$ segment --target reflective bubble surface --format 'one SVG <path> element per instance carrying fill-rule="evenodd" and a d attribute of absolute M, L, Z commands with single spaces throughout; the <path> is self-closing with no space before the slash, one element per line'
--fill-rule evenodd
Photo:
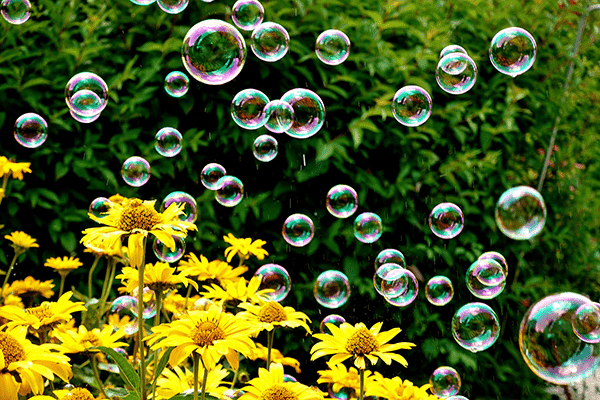
<path fill-rule="evenodd" d="M 516 27 L 512 27 L 501 30 L 492 38 L 489 54 L 492 64 L 498 71 L 511 77 L 515 77 L 529 70 L 533 65 L 535 61 L 537 52 L 537 45 L 532 35 L 524 29 Z"/>
<path fill-rule="evenodd" d="M 294 121 L 292 125 L 286 132 L 289 136 L 300 139 L 304 139 L 313 136 L 320 130 L 324 123 L 325 115 L 325 106 L 321 98 L 314 92 L 308 89 L 296 88 L 285 93 L 281 98 L 281 100 L 291 105 L 294 111 Z"/>
<path fill-rule="evenodd" d="M 457 310 L 452 320 L 452 334 L 458 344 L 462 347 L 474 353 L 485 350 L 492 346 L 499 337 L 500 329 L 499 321 L 495 312 L 487 305 L 483 303 L 475 302 L 466 304 Z"/>
<path fill-rule="evenodd" d="M 439 59 L 441 59 L 445 56 L 452 53 L 460 53 L 467 54 L 467 52 L 462 46 L 458 45 L 448 45 L 441 50 L 440 54 Z"/>
<path fill-rule="evenodd" d="M 375 213 L 365 212 L 356 217 L 354 224 L 354 234 L 356 238 L 360 241 L 364 243 L 372 243 L 376 241 L 381 237 L 383 229 L 382 221 L 380 217 Z"/>
<path fill-rule="evenodd" d="M 399 265 L 403 268 L 406 268 L 406 263 L 404 255 L 400 251 L 396 249 L 384 249 L 377 255 L 374 262 L 375 267 L 376 271 L 381 265 L 389 263 L 394 263 Z"/>
<path fill-rule="evenodd" d="M 175 243 L 174 249 L 169 248 L 168 246 L 156 238 L 154 240 L 152 248 L 154 253 L 158 260 L 163 262 L 172 263 L 180 260 L 183 256 L 185 252 L 186 245 L 184 239 L 176 236 L 173 236 Z"/>
<path fill-rule="evenodd" d="M 172 97 L 178 98 L 184 96 L 188 92 L 189 88 L 189 79 L 185 73 L 178 71 L 174 71 L 169 73 L 166 77 L 164 81 L 164 88 L 166 93 Z"/>
<path fill-rule="evenodd" d="M 398 90 L 395 94 L 392 101 L 392 113 L 398 122 L 405 126 L 413 127 L 421 125 L 427 121 L 431 115 L 432 105 L 432 100 L 429 94 L 420 86 L 406 86 Z"/>
<path fill-rule="evenodd" d="M 278 152 L 278 144 L 277 140 L 273 137 L 269 135 L 261 135 L 254 140 L 253 147 L 253 153 L 256 159 L 263 162 L 268 162 L 272 160 L 277 156 Z"/>
<path fill-rule="evenodd" d="M 168 194 L 163 200 L 160 207 L 160 212 L 164 212 L 171 204 L 184 204 L 183 213 L 179 217 L 180 220 L 190 222 L 195 222 L 198 216 L 198 209 L 196 200 L 192 196 L 185 192 L 181 191 L 176 191 Z"/>
<path fill-rule="evenodd" d="M 95 93 L 100 100 L 100 106 L 96 108 L 94 113 L 90 115 L 81 115 L 84 116 L 88 116 L 95 115 L 103 111 L 107 104 L 109 91 L 108 86 L 102 78 L 96 74 L 91 72 L 83 72 L 75 75 L 68 81 L 65 90 L 65 101 L 70 110 L 76 108 L 73 104 L 73 98 L 78 91 L 87 90 Z"/>
<path fill-rule="evenodd" d="M 113 208 L 113 203 L 107 198 L 103 197 L 99 197 L 94 199 L 90 205 L 88 211 L 96 217 L 101 218 L 105 217 L 108 212 Z"/>
<path fill-rule="evenodd" d="M 95 121 L 100 117 L 100 113 L 97 114 L 89 117 L 82 116 L 76 113 L 71 109 L 70 108 L 69 112 L 72 117 L 78 122 L 83 123 L 91 123 Z"/>
<path fill-rule="evenodd" d="M 201 182 L 207 189 L 212 190 L 217 190 L 219 187 L 219 180 L 226 175 L 226 171 L 224 167 L 219 164 L 215 163 L 210 163 L 205 166 L 201 172 Z"/>
<path fill-rule="evenodd" d="M 138 187 L 142 186 L 147 183 L 150 178 L 150 165 L 144 158 L 135 156 L 129 158 L 124 162 L 122 166 L 121 173 L 123 180 L 129 185 L 134 187 Z"/>
<path fill-rule="evenodd" d="M 178 14 L 185 10 L 189 4 L 189 0 L 156 0 L 158 5 L 160 9 L 167 13 L 172 14 Z"/>
<path fill-rule="evenodd" d="M 433 276 L 428 282 L 425 289 L 426 293 L 426 297 L 429 302 L 434 305 L 439 306 L 443 306 L 447 304 L 452 300 L 454 293 L 454 289 L 451 280 L 445 276 Z"/>
<path fill-rule="evenodd" d="M 335 270 L 329 270 L 320 274 L 314 284 L 313 291 L 314 297 L 321 306 L 333 309 L 343 306 L 348 300 L 351 292 L 348 277 L 342 272 Z"/>
<path fill-rule="evenodd" d="M 502 267 L 504 271 L 505 275 L 508 275 L 508 265 L 504 256 L 501 254 L 497 252 L 493 251 L 489 251 L 481 254 L 478 258 L 479 259 L 490 259 L 499 263 Z"/>
<path fill-rule="evenodd" d="M 48 126 L 44 118 L 37 114 L 33 113 L 27 113 L 20 116 L 16 121 L 14 127 L 14 136 L 17 142 L 21 145 L 28 148 L 36 148 L 42 145 L 46 141 L 48 134 Z"/>
<path fill-rule="evenodd" d="M 256 0 L 239 0 L 232 6 L 232 19 L 235 25 L 239 28 L 248 31 L 252 30 L 262 23 L 264 14 L 264 9 L 261 3 Z"/>
<path fill-rule="evenodd" d="M 328 393 L 331 399 L 340 400 L 349 400 L 358 398 L 356 391 L 350 387 L 341 387 L 337 391 L 333 389 L 333 383 L 328 383 Z"/>
<path fill-rule="evenodd" d="M 326 207 L 330 214 L 338 218 L 347 218 L 354 214 L 358 207 L 358 196 L 356 191 L 351 187 L 347 185 L 337 185 L 332 188 L 329 191 L 326 198 Z"/>
<path fill-rule="evenodd" d="M 341 31 L 332 29 L 323 32 L 317 37 L 315 49 L 316 54 L 320 61 L 328 65 L 339 65 L 347 59 L 350 53 L 350 41 L 347 35 Z"/>
<path fill-rule="evenodd" d="M 263 295 L 269 298 L 270 300 L 280 302 L 288 295 L 291 289 L 291 279 L 287 270 L 280 265 L 276 264 L 266 264 L 262 266 L 255 272 L 255 276 L 262 275 L 262 280 L 258 290 L 271 289 L 274 291 Z"/>
<path fill-rule="evenodd" d="M 374 287 L 379 294 L 384 295 L 383 288 L 384 282 L 388 281 L 390 285 L 393 281 L 396 274 L 392 274 L 392 271 L 397 270 L 403 269 L 403 267 L 396 263 L 390 262 L 381 265 L 377 269 L 373 277 L 373 281 Z M 405 280 L 404 287 L 400 290 L 403 291 L 406 287 L 407 282 Z M 388 279 L 388 274 L 390 276 Z"/>
<path fill-rule="evenodd" d="M 471 264 L 466 273 L 466 284 L 469 291 L 475 296 L 482 299 L 491 299 L 496 297 L 504 290 L 506 283 L 506 275 L 501 265 L 497 262 L 491 259 L 480 259 Z"/>
<path fill-rule="evenodd" d="M 102 102 L 99 96 L 94 92 L 90 90 L 83 89 L 78 91 L 72 96 L 71 101 L 71 111 L 81 117 L 91 117 L 99 114 L 102 110 Z"/>
<path fill-rule="evenodd" d="M 294 121 L 294 109 L 287 103 L 280 100 L 271 100 L 265 107 L 264 111 L 266 122 L 264 125 L 270 132 L 277 133 L 281 133 L 291 128 Z"/>
<path fill-rule="evenodd" d="M 331 334 L 330 330 L 329 329 L 326 325 L 327 324 L 332 324 L 338 327 L 343 323 L 347 321 L 341 316 L 336 314 L 331 314 L 323 318 L 323 319 L 320 324 L 320 332 L 323 333 L 327 334 Z"/>
<path fill-rule="evenodd" d="M 218 188 L 215 192 L 215 199 L 222 205 L 229 207 L 234 207 L 242 201 L 244 192 L 244 188 L 242 182 L 237 178 L 232 176 L 226 175 L 218 180 L 216 185 Z"/>
<path fill-rule="evenodd" d="M 434 371 L 430 377 L 429 381 L 432 393 L 437 396 L 443 398 L 456 395 L 459 391 L 461 386 L 461 379 L 458 373 L 454 368 L 447 366 L 441 366 Z"/>
<path fill-rule="evenodd" d="M 253 30 L 251 38 L 251 48 L 254 54 L 261 60 L 269 62 L 274 62 L 279 60 L 285 56 L 289 49 L 289 44 L 290 38 L 286 29 L 279 24 L 272 22 L 264 22 L 259 25 Z"/>
<path fill-rule="evenodd" d="M 539 234 L 545 225 L 547 212 L 544 200 L 540 193 L 535 189 L 528 186 L 518 186 L 505 191 L 501 196 L 496 205 L 495 214 L 495 218 L 497 225 L 503 234 L 514 240 L 525 240 L 530 239 Z"/>
<path fill-rule="evenodd" d="M 257 129 L 261 127 L 266 123 L 267 117 L 265 113 L 265 107 L 269 102 L 268 97 L 261 91 L 254 89 L 246 89 L 239 92 L 232 101 L 231 108 L 231 114 L 234 121 L 241 127 L 245 129 Z"/>
<path fill-rule="evenodd" d="M 418 294 L 418 282 L 414 274 L 410 270 L 406 269 L 396 270 L 387 275 L 388 279 L 393 278 L 393 283 L 389 285 L 392 287 L 405 287 L 405 289 L 401 291 L 397 290 L 390 291 L 386 290 L 386 286 L 385 281 L 382 287 L 382 291 L 385 299 L 388 303 L 398 307 L 405 307 L 411 304 L 416 298 Z"/>
<path fill-rule="evenodd" d="M 589 302 L 578 307 L 578 308 L 574 314 L 572 320 L 573 329 L 576 335 L 582 340 L 587 343 L 596 343 L 600 342 L 600 304 L 593 302 Z"/>
<path fill-rule="evenodd" d="M 429 225 L 433 233 L 437 236 L 444 239 L 450 239 L 458 236 L 464 227 L 464 217 L 461 209 L 456 205 L 452 203 L 441 203 L 434 207 L 429 217 Z"/>
<path fill-rule="evenodd" d="M 291 245 L 297 247 L 301 247 L 307 245 L 311 241 L 314 236 L 314 230 L 315 230 L 313 221 L 307 216 L 303 214 L 293 214 L 286 219 L 282 228 L 282 235 L 286 242 Z"/>
<path fill-rule="evenodd" d="M 180 153 L 182 148 L 182 135 L 177 129 L 169 127 L 165 127 L 158 131 L 155 137 L 155 148 L 157 152 L 161 155 L 165 157 L 173 157 Z"/>
<path fill-rule="evenodd" d="M 110 310 L 111 313 L 117 313 L 124 324 L 123 327 L 127 335 L 130 335 L 138 331 L 137 319 L 138 315 L 138 301 L 137 297 L 127 295 L 118 297 L 112 302 Z M 156 314 L 156 308 L 154 304 L 148 304 L 143 310 L 143 319 L 148 319 L 153 318 Z M 114 330 L 117 331 L 121 326 L 113 326 Z"/>
<path fill-rule="evenodd" d="M 25 23 L 30 17 L 31 4 L 30 4 L 29 0 L 3 0 L 0 7 L 0 13 L 6 21 L 12 24 L 19 25 Z"/>
<path fill-rule="evenodd" d="M 441 89 L 448 93 L 457 95 L 466 93 L 475 85 L 477 77 L 477 67 L 474 61 L 468 55 L 461 53 L 452 53 L 447 55 L 440 60 L 436 69 L 436 81 Z"/>

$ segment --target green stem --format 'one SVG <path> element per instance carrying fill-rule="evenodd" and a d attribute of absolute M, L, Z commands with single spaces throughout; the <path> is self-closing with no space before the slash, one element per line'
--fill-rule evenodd
<path fill-rule="evenodd" d="M 141 263 L 138 268 L 138 277 L 139 281 L 138 288 L 138 314 L 137 318 L 138 324 L 138 338 L 139 346 L 140 366 L 141 396 L 141 400 L 147 400 L 146 389 L 146 378 L 144 348 L 143 337 L 144 339 L 144 320 L 143 316 L 144 304 L 143 298 L 145 257 L 146 245 L 146 236 L 143 240 Z"/>
<path fill-rule="evenodd" d="M 8 269 L 4 280 L 1 288 L 0 289 L 0 301 L 4 302 L 3 296 L 4 294 L 4 288 L 6 285 L 8 281 L 9 277 L 16 262 L 18 255 L 20 255 L 21 254 L 16 251 L 15 250 L 15 254 Z"/>
<path fill-rule="evenodd" d="M 62 295 L 64 291 L 64 282 L 65 284 L 66 275 L 62 275 L 61 273 L 61 279 L 59 291 L 58 297 L 59 299 Z"/>
<path fill-rule="evenodd" d="M 271 352 L 273 345 L 275 331 L 275 327 L 270 331 L 268 331 L 268 337 L 267 348 L 268 346 L 267 355 L 267 370 L 270 370 L 271 356 Z"/>
<path fill-rule="evenodd" d="M 156 388 L 158 377 L 159 377 L 157 373 L 158 371 L 157 367 L 159 362 L 160 348 L 157 348 L 154 352 L 154 360 L 155 370 L 154 379 L 152 387 L 152 399 L 156 399 Z"/>
<path fill-rule="evenodd" d="M 230 388 L 231 390 L 234 389 L 236 383 L 239 375 L 239 366 L 237 370 L 236 368 L 234 375 Z"/>
<path fill-rule="evenodd" d="M 360 391 L 359 400 L 363 400 L 364 396 L 364 369 L 359 369 L 360 371 Z"/>
<path fill-rule="evenodd" d="M 194 351 L 193 356 L 193 369 L 194 389 L 194 400 L 198 400 L 198 375 L 199 363 L 200 355 Z"/>
<path fill-rule="evenodd" d="M 156 302 L 156 314 L 154 320 L 153 326 L 158 326 L 160 323 L 160 318 L 162 306 L 162 288 L 159 287 L 155 292 Z"/>
<path fill-rule="evenodd" d="M 111 263 L 113 259 L 112 257 L 109 257 L 107 263 L 103 285 L 102 291 L 101 292 L 100 299 L 104 298 L 106 292 L 111 290 L 106 289 L 110 286 L 109 283 L 109 279 L 111 271 L 111 267 L 112 265 Z"/>
<path fill-rule="evenodd" d="M 108 262 L 107 271 L 109 274 L 109 276 L 105 283 L 107 283 L 106 287 L 103 291 L 100 301 L 100 307 L 99 309 L 101 313 L 104 313 L 104 306 L 109 296 L 113 281 L 115 276 L 117 260 L 115 258 L 111 257 Z"/>
<path fill-rule="evenodd" d="M 3 177 L 3 182 L 2 186 L 3 196 L 0 196 L 0 205 L 5 195 L 6 197 L 6 189 L 9 177 L 9 175 L 7 172 Z M 6 33 L 6 28 L 5 31 Z M 1 41 L 0 43 L 1 45 Z"/>
<path fill-rule="evenodd" d="M 186 295 L 184 304 L 183 311 L 187 310 L 187 306 L 189 297 L 191 293 L 192 285 L 189 285 L 188 283 L 188 287 Z"/>
<path fill-rule="evenodd" d="M 100 257 L 99 255 L 96 255 L 95 258 L 88 275 L 88 298 L 91 299 L 93 294 L 92 280 L 94 271 L 98 264 Z"/>
<path fill-rule="evenodd" d="M 98 368 L 97 361 L 94 354 L 90 354 L 90 361 L 94 376 L 99 386 L 101 392 L 107 399 L 109 398 L 106 393 L 105 390 L 104 386 L 101 380 Z"/>
<path fill-rule="evenodd" d="M 203 360 L 202 359 L 202 363 L 204 370 L 202 383 L 201 400 L 205 400 L 206 390 L 206 385 L 208 377 L 208 370 L 204 364 Z"/>

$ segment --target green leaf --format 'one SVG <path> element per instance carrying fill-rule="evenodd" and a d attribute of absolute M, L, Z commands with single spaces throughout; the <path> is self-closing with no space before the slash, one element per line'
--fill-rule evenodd
<path fill-rule="evenodd" d="M 77 246 L 77 241 L 74 233 L 70 231 L 68 231 L 60 235 L 59 239 L 61 244 L 67 252 L 74 252 Z"/>
<path fill-rule="evenodd" d="M 157 365 L 155 372 L 155 376 L 154 381 L 156 381 L 168 363 L 169 357 L 174 348 L 175 347 L 170 347 L 162 354 L 159 362 Z"/>
<path fill-rule="evenodd" d="M 134 369 L 129 363 L 125 357 L 117 352 L 113 349 L 103 346 L 98 346 L 91 349 L 96 349 L 101 351 L 108 355 L 112 358 L 119 368 L 121 377 L 124 382 L 131 388 L 135 391 L 136 398 L 139 399 L 140 397 L 140 379 L 138 375 Z M 125 398 L 133 400 L 133 398 L 129 397 L 133 394 L 131 393 Z"/>

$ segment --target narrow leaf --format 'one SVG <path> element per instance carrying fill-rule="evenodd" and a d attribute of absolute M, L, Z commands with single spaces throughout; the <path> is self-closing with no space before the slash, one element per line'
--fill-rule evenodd
<path fill-rule="evenodd" d="M 121 371 L 120 375 L 124 382 L 128 385 L 134 390 L 137 395 L 138 400 L 140 396 L 140 379 L 138 375 L 133 368 L 129 363 L 127 359 L 113 349 L 103 346 L 98 346 L 91 349 L 97 349 L 101 351 L 110 356 L 115 362 Z M 133 400 L 129 397 L 134 393 L 130 393 L 126 398 L 128 400 Z"/>

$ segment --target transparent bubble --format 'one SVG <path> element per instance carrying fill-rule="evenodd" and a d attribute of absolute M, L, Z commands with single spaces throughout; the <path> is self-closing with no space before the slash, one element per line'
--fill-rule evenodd
<path fill-rule="evenodd" d="M 164 212 L 171 204 L 175 203 L 179 204 L 184 203 L 183 213 L 179 217 L 180 220 L 190 222 L 195 222 L 198 216 L 198 209 L 196 200 L 192 196 L 185 192 L 180 191 L 176 191 L 170 193 L 164 198 L 159 211 Z"/>
<path fill-rule="evenodd" d="M 219 180 L 226 175 L 226 171 L 224 167 L 219 164 L 215 163 L 210 163 L 205 166 L 201 172 L 201 182 L 207 189 L 211 190 L 215 190 L 219 189 Z"/>
<path fill-rule="evenodd" d="M 347 218 L 354 214 L 358 207 L 358 196 L 356 191 L 351 187 L 347 185 L 335 185 L 328 193 L 326 199 L 326 208 L 332 215 L 338 218 Z"/>
<path fill-rule="evenodd" d="M 161 9 L 165 12 L 171 14 L 178 14 L 185 10 L 189 4 L 189 0 L 156 0 L 159 7 Z"/>
<path fill-rule="evenodd" d="M 185 73 L 178 71 L 174 71 L 169 73 L 166 77 L 164 81 L 164 88 L 167 94 L 173 97 L 178 98 L 184 96 L 188 92 L 189 88 L 189 79 Z"/>
<path fill-rule="evenodd" d="M 343 306 L 349 298 L 351 293 L 349 281 L 347 276 L 341 272 L 336 270 L 329 270 L 320 274 L 314 284 L 313 291 L 315 298 L 320 305 L 324 307 L 333 309 Z"/>
<path fill-rule="evenodd" d="M 138 187 L 142 186 L 147 183 L 150 178 L 150 165 L 145 159 L 140 157 L 135 156 L 129 158 L 123 163 L 121 171 L 122 176 L 124 181 L 129 185 L 134 187 Z"/>
<path fill-rule="evenodd" d="M 235 25 L 242 30 L 251 31 L 253 30 L 262 23 L 264 14 L 264 9 L 261 3 L 256 0 L 238 0 L 232 8 L 232 19 Z"/>
<path fill-rule="evenodd" d="M 396 295 L 398 291 L 393 291 L 389 292 L 382 287 L 383 294 L 386 301 L 391 304 L 398 307 L 405 307 L 411 304 L 416 298 L 418 294 L 418 283 L 414 274 L 409 269 L 403 269 L 399 270 L 395 270 L 391 272 L 391 277 L 389 273 L 387 278 L 393 278 L 395 282 L 402 282 L 402 284 L 405 288 L 400 295 Z M 393 286 L 399 286 L 398 284 L 394 283 Z M 389 297 L 389 295 L 393 296 L 395 297 Z"/>
<path fill-rule="evenodd" d="M 289 91 L 284 94 L 280 99 L 291 105 L 294 111 L 294 122 L 291 128 L 286 131 L 289 136 L 300 139 L 304 139 L 312 136 L 318 132 L 324 124 L 325 114 L 325 105 L 319 96 L 311 90 L 301 88 L 297 88 Z"/>
<path fill-rule="evenodd" d="M 184 239 L 176 236 L 171 236 L 175 242 L 175 248 L 172 250 L 165 244 L 156 238 L 155 237 L 154 242 L 152 247 L 155 255 L 158 260 L 168 263 L 172 263 L 180 260 L 183 256 L 185 252 L 186 245 Z"/>
<path fill-rule="evenodd" d="M 129 321 L 122 326 L 128 336 L 138 331 L 137 321 L 138 313 L 138 301 L 137 297 L 131 296 L 119 296 L 113 302 L 110 311 L 112 313 L 117 313 L 122 320 L 125 317 L 129 317 Z M 145 307 L 142 315 L 143 319 L 148 319 L 153 318 L 156 314 L 156 308 L 154 304 L 151 304 Z M 113 326 L 114 330 L 116 331 L 121 327 L 117 326 Z"/>
<path fill-rule="evenodd" d="M 71 391 L 75 389 L 75 386 L 69 383 L 68 383 L 63 386 L 63 390 L 66 390 Z"/>
<path fill-rule="evenodd" d="M 388 280 L 388 275 L 390 275 L 390 278 L 394 278 L 392 274 L 389 274 L 394 270 L 400 270 L 404 268 L 400 265 L 394 262 L 391 262 L 380 265 L 374 274 L 373 279 L 373 283 L 374 287 L 379 294 L 384 295 L 383 290 L 384 281 Z M 404 282 L 405 289 L 407 282 Z"/>
<path fill-rule="evenodd" d="M 346 321 L 342 316 L 335 314 L 330 314 L 323 319 L 320 324 L 320 332 L 326 334 L 331 334 L 330 330 L 329 329 L 326 325 L 327 323 L 332 324 L 338 327 L 343 323 L 347 322 Z"/>
<path fill-rule="evenodd" d="M 492 346 L 499 337 L 500 327 L 498 318 L 495 312 L 486 304 L 477 302 L 466 304 L 457 310 L 452 320 L 452 334 L 458 344 L 462 347 L 474 353 L 485 350 Z"/>
<path fill-rule="evenodd" d="M 27 113 L 22 115 L 16 120 L 14 128 L 14 136 L 17 142 L 21 145 L 28 148 L 36 148 L 42 145 L 46 141 L 47 137 L 48 126 L 44 118 L 37 114 L 33 113 Z"/>
<path fill-rule="evenodd" d="M 459 391 L 461 386 L 461 379 L 458 373 L 454 368 L 447 366 L 437 367 L 430 377 L 429 382 L 433 394 L 443 398 L 456 395 Z"/>
<path fill-rule="evenodd" d="M 278 152 L 278 144 L 277 140 L 273 137 L 269 135 L 261 135 L 254 140 L 253 147 L 253 153 L 256 159 L 263 162 L 268 162 L 272 160 L 277 156 Z"/>
<path fill-rule="evenodd" d="M 237 177 L 227 175 L 220 178 L 215 186 L 219 188 L 215 192 L 215 199 L 222 205 L 228 207 L 234 207 L 242 201 L 244 192 L 244 188 L 242 183 Z"/>
<path fill-rule="evenodd" d="M 405 86 L 397 91 L 394 96 L 392 102 L 392 112 L 397 121 L 403 125 L 413 127 L 421 125 L 427 121 L 431 114 L 432 106 L 432 99 L 426 90 L 418 86 Z"/>
<path fill-rule="evenodd" d="M 384 297 L 389 298 L 396 298 L 401 295 L 405 294 L 409 284 L 408 281 L 410 279 L 408 275 L 404 273 L 405 269 L 397 265 L 397 267 L 388 272 L 385 276 L 381 283 L 381 292 Z"/>
<path fill-rule="evenodd" d="M 280 133 L 284 132 L 292 127 L 294 120 L 294 109 L 287 103 L 280 100 L 271 100 L 265 107 L 264 112 L 266 120 L 265 127 L 270 131 L 274 133 Z"/>
<path fill-rule="evenodd" d="M 469 399 L 461 395 L 457 395 L 455 396 L 451 396 L 446 398 L 446 400 L 469 400 Z"/>
<path fill-rule="evenodd" d="M 478 260 L 471 264 L 466 274 L 466 284 L 469 291 L 475 296 L 482 299 L 491 299 L 496 297 L 504 290 L 506 283 L 506 275 L 501 265 L 492 259 L 481 259 L 483 260 Z"/>
<path fill-rule="evenodd" d="M 350 52 L 350 41 L 347 35 L 339 30 L 331 29 L 323 32 L 319 35 L 316 41 L 316 55 L 322 62 L 328 65 L 338 65 L 345 61 L 348 57 Z"/>
<path fill-rule="evenodd" d="M 383 229 L 382 221 L 380 217 L 376 214 L 368 212 L 365 212 L 356 217 L 354 224 L 354 236 L 360 241 L 364 243 L 372 243 L 376 241 L 381 237 Z"/>
<path fill-rule="evenodd" d="M 146 6 L 154 3 L 157 0 L 131 0 L 132 3 L 138 5 Z"/>
<path fill-rule="evenodd" d="M 254 89 L 246 89 L 239 92 L 232 101 L 231 108 L 231 114 L 233 119 L 241 128 L 254 130 L 262 127 L 267 122 L 267 116 L 265 113 L 265 107 L 269 102 L 268 97 L 261 91 Z"/>
<path fill-rule="evenodd" d="M 401 268 L 406 268 L 406 263 L 404 255 L 398 250 L 394 249 L 384 249 L 379 253 L 375 259 L 374 263 L 376 271 L 382 264 L 393 263 L 398 264 Z"/>
<path fill-rule="evenodd" d="M 429 217 L 429 225 L 433 233 L 437 236 L 443 239 L 450 239 L 459 235 L 464 227 L 464 217 L 461 209 L 453 203 L 441 203 L 434 207 Z"/>
<path fill-rule="evenodd" d="M 96 218 L 102 218 L 106 217 L 107 213 L 113 208 L 113 204 L 108 198 L 102 197 L 98 197 L 92 201 L 89 207 L 89 213 L 93 214 Z"/>
<path fill-rule="evenodd" d="M 532 67 L 536 57 L 537 49 L 537 45 L 532 35 L 525 30 L 517 27 L 511 27 L 502 30 L 495 35 L 492 40 L 489 52 L 491 63 L 501 73 L 514 77 L 524 73 Z"/>
<path fill-rule="evenodd" d="M 183 64 L 192 77 L 201 82 L 210 85 L 221 85 L 233 80 L 241 71 L 245 63 L 247 54 L 245 41 L 238 30 L 233 26 L 223 21 L 212 19 L 208 19 L 194 25 L 187 33 L 183 41 L 182 52 Z"/>
<path fill-rule="evenodd" d="M 155 137 L 155 148 L 157 152 L 161 155 L 165 157 L 173 157 L 180 153 L 182 146 L 182 134 L 176 129 L 169 127 L 165 127 L 158 131 Z"/>
<path fill-rule="evenodd" d="M 574 332 L 580 339 L 587 343 L 596 343 L 600 342 L 600 304 L 591 302 L 578 307 L 572 318 L 572 324 Z"/>
<path fill-rule="evenodd" d="M 103 111 L 107 104 L 108 100 L 108 94 L 109 90 L 107 84 L 101 77 L 94 73 L 88 72 L 83 72 L 75 75 L 68 81 L 65 90 L 65 101 L 70 110 L 78 109 L 73 105 L 73 100 L 76 93 L 83 90 L 94 92 L 100 100 L 100 105 L 95 110 L 94 116 L 102 111 Z M 93 115 L 80 115 L 83 117 Z"/>
<path fill-rule="evenodd" d="M 243 390 L 239 389 L 228 389 L 223 392 L 224 397 L 228 399 L 233 400 L 237 400 L 245 393 Z M 209 1 L 203 0 L 207 3 Z"/>
<path fill-rule="evenodd" d="M 428 282 L 425 289 L 426 293 L 426 297 L 429 302 L 434 305 L 439 306 L 443 306 L 447 304 L 452 300 L 454 293 L 453 285 L 449 278 L 442 276 L 433 276 Z"/>
<path fill-rule="evenodd" d="M 286 298 L 291 289 L 291 279 L 287 270 L 280 265 L 276 264 L 265 264 L 258 269 L 255 273 L 255 276 L 263 276 L 258 290 L 271 289 L 274 291 L 263 295 L 273 301 L 279 302 Z"/>
<path fill-rule="evenodd" d="M 194 310 L 207 311 L 214 304 L 211 300 L 204 298 L 200 298 L 194 302 L 193 308 Z"/>
<path fill-rule="evenodd" d="M 19 25 L 25 23 L 30 17 L 31 4 L 30 4 L 29 0 L 3 0 L 0 8 L 0 12 L 6 21 L 12 24 Z"/>
<path fill-rule="evenodd" d="M 467 52 L 462 46 L 456 45 L 447 45 L 440 53 L 439 59 L 441 59 L 445 56 L 452 53 L 460 53 L 467 54 Z"/>
<path fill-rule="evenodd" d="M 71 109 L 70 108 L 69 112 L 72 117 L 78 122 L 83 123 L 91 123 L 95 121 L 100 117 L 100 113 L 97 114 L 89 117 L 82 116 L 76 113 Z"/>
<path fill-rule="evenodd" d="M 479 260 L 486 259 L 490 259 L 499 263 L 502 267 L 504 271 L 505 275 L 508 275 L 508 266 L 505 257 L 501 254 L 497 252 L 491 251 L 483 253 L 478 257 Z"/>
<path fill-rule="evenodd" d="M 70 111 L 75 114 L 81 117 L 92 117 L 100 114 L 102 110 L 102 101 L 99 96 L 95 92 L 86 89 L 82 89 L 73 94 L 71 98 L 71 106 Z"/>
<path fill-rule="evenodd" d="M 285 56 L 289 49 L 289 44 L 290 38 L 286 29 L 279 24 L 271 22 L 264 22 L 259 25 L 253 30 L 251 38 L 251 48 L 255 55 L 261 60 L 269 62 L 274 62 L 279 60 Z"/>
<path fill-rule="evenodd" d="M 349 400 L 358 398 L 356 392 L 353 388 L 347 387 L 341 387 L 338 391 L 334 391 L 333 387 L 334 383 L 328 383 L 328 393 L 332 399 L 339 400 Z"/>
<path fill-rule="evenodd" d="M 296 378 L 291 375 L 288 374 L 284 374 L 283 377 L 283 382 L 298 382 Z"/>
<path fill-rule="evenodd" d="M 307 216 L 303 214 L 293 214 L 286 219 L 283 225 L 282 231 L 282 235 L 286 242 L 291 245 L 297 247 L 302 247 L 308 245 L 314 236 L 314 230 L 315 230 L 313 221 Z"/>
<path fill-rule="evenodd" d="M 477 67 L 474 61 L 468 55 L 461 53 L 451 53 L 442 58 L 439 62 L 436 69 L 436 80 L 441 89 L 448 93 L 457 95 L 465 93 L 471 89 L 475 85 L 477 77 Z"/>
<path fill-rule="evenodd" d="M 547 211 L 544 199 L 538 191 L 528 186 L 518 186 L 505 191 L 501 196 L 496 205 L 495 214 L 495 220 L 501 232 L 510 238 L 516 240 L 525 240 L 530 239 L 540 233 L 545 224 Z"/>

